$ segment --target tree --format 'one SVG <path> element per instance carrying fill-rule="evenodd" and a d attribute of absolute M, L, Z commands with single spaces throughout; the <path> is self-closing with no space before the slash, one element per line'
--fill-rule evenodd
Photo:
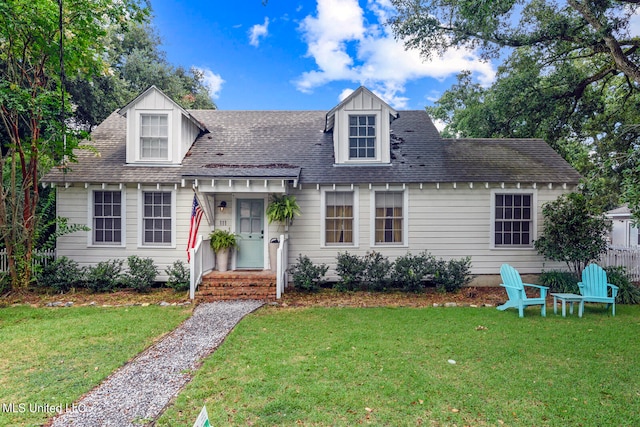
<path fill-rule="evenodd" d="M 66 87 L 71 94 L 73 103 L 75 107 L 74 116 L 77 124 L 88 130 L 101 122 L 111 113 L 124 105 L 150 86 L 155 85 L 185 108 L 208 109 L 216 108 L 210 96 L 202 71 L 193 68 L 188 71 L 181 67 L 174 67 L 166 59 L 165 54 L 161 49 L 161 40 L 155 30 L 147 21 L 142 22 L 132 21 L 125 27 L 112 25 L 108 30 L 105 42 L 107 67 L 105 71 L 88 79 L 81 75 L 68 80 Z"/>
<path fill-rule="evenodd" d="M 551 202 L 546 203 L 543 207 L 544 223 L 544 230 L 542 234 L 534 243 L 538 252 L 546 258 L 551 260 L 565 262 L 571 272 L 578 277 L 580 273 L 590 262 L 598 260 L 601 254 L 607 251 L 606 235 L 610 228 L 610 223 L 602 214 L 595 214 L 590 210 L 585 196 L 578 193 L 569 193 Z"/>
<path fill-rule="evenodd" d="M 394 32 L 408 47 L 417 48 L 427 57 L 443 52 L 450 48 L 463 46 L 479 50 L 483 58 L 497 57 L 505 47 L 510 48 L 530 47 L 544 54 L 547 64 L 569 57 L 583 58 L 598 62 L 600 66 L 591 69 L 585 84 L 606 78 L 610 74 L 622 73 L 631 80 L 640 83 L 640 58 L 637 51 L 640 46 L 640 39 L 629 35 L 630 18 L 638 11 L 638 0 L 603 1 L 599 0 L 569 0 L 562 2 L 539 0 L 524 1 L 506 0 L 483 1 L 451 0 L 445 2 L 436 0 L 390 0 L 399 13 L 391 22 Z"/>
<path fill-rule="evenodd" d="M 589 202 L 603 210 L 610 209 L 620 203 L 620 192 L 624 199 L 633 199 L 633 185 L 623 185 L 623 175 L 629 184 L 640 180 L 640 168 L 635 168 L 637 147 L 640 140 L 640 101 L 638 65 L 640 61 L 637 50 L 640 39 L 629 34 L 630 18 L 639 8 L 636 1 L 603 2 L 599 1 L 571 1 L 558 3 L 550 1 L 498 1 L 488 2 L 455 0 L 446 3 L 420 0 L 393 0 L 399 12 L 392 24 L 397 36 L 404 39 L 408 46 L 419 48 L 428 57 L 458 44 L 478 49 L 483 58 L 505 58 L 491 87 L 485 88 L 473 83 L 468 73 L 460 75 L 458 84 L 448 90 L 429 112 L 446 123 L 445 136 L 543 138 L 579 171 L 585 176 L 584 191 L 589 197 Z"/>
<path fill-rule="evenodd" d="M 69 100 L 61 89 L 63 74 L 88 76 L 98 74 L 104 67 L 103 59 L 105 27 L 138 19 L 147 14 L 146 3 L 141 0 L 76 0 L 65 4 L 48 0 L 8 0 L 0 3 L 0 116 L 2 120 L 2 152 L 0 157 L 3 185 L 0 195 L 0 234 L 7 252 L 13 289 L 24 288 L 31 281 L 33 248 L 37 225 L 36 211 L 39 199 L 38 180 L 47 167 L 65 160 L 71 161 L 80 136 L 64 125 L 64 117 L 69 114 Z"/>

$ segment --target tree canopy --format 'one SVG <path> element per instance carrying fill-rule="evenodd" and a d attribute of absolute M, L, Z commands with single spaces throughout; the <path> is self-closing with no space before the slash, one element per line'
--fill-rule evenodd
<path fill-rule="evenodd" d="M 104 68 L 102 41 L 108 27 L 123 25 L 130 21 L 141 20 L 148 14 L 146 2 L 139 0 L 74 0 L 65 4 L 48 0 L 7 0 L 0 3 L 0 134 L 2 149 L 0 157 L 3 185 L 0 194 L 0 236 L 7 251 L 13 288 L 25 287 L 31 279 L 31 263 L 38 219 L 37 210 L 40 195 L 38 185 L 40 175 L 53 164 L 73 159 L 73 149 L 77 147 L 80 135 L 63 125 L 65 116 L 70 114 L 70 101 L 62 89 L 64 72 L 84 78 L 99 74 Z"/>
<path fill-rule="evenodd" d="M 629 34 L 630 20 L 640 7 L 637 0 L 569 0 L 562 2 L 539 0 L 494 0 L 490 1 L 446 0 L 390 0 L 399 12 L 391 24 L 397 36 L 404 40 L 408 47 L 417 48 L 428 57 L 454 47 L 478 48 L 484 58 L 497 57 L 505 47 L 515 48 L 530 47 L 545 54 L 546 62 L 551 63 L 558 59 L 573 58 L 590 59 L 600 66 L 592 68 L 585 83 L 603 78 L 610 74 L 622 73 L 635 82 L 640 84 L 640 74 L 638 50 L 640 39 Z"/>
<path fill-rule="evenodd" d="M 594 205 L 602 209 L 612 208 L 622 200 L 629 202 L 640 213 L 640 191 L 634 191 L 635 183 L 640 182 L 640 166 L 637 151 L 640 134 L 640 81 L 638 49 L 640 38 L 631 32 L 631 19 L 639 10 L 638 1 L 569 0 L 565 2 L 543 1 L 463 1 L 391 0 L 399 11 L 392 24 L 397 37 L 405 40 L 408 47 L 417 48 L 427 57 L 440 54 L 450 47 L 463 46 L 476 49 L 484 59 L 502 59 L 494 82 L 489 88 L 474 84 L 469 73 L 459 74 L 457 84 L 444 93 L 435 106 L 427 109 L 431 115 L 446 124 L 445 137 L 542 137 L 585 176 L 584 191 Z"/>
<path fill-rule="evenodd" d="M 209 94 L 202 71 L 195 68 L 189 70 L 171 65 L 167 60 L 165 54 L 161 49 L 161 40 L 154 28 L 149 22 L 130 21 L 126 27 L 113 26 L 109 28 L 104 40 L 105 48 L 105 71 L 88 79 L 78 75 L 68 80 L 66 87 L 71 94 L 75 108 L 74 115 L 77 124 L 89 129 L 98 124 L 116 109 L 121 107 L 152 85 L 156 86 L 185 108 L 210 109 L 216 108 Z"/>

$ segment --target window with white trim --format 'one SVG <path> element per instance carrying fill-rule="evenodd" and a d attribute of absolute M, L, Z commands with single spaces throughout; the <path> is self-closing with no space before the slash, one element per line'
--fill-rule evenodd
<path fill-rule="evenodd" d="M 121 191 L 93 191 L 93 244 L 98 245 L 120 245 L 122 242 L 122 195 Z"/>
<path fill-rule="evenodd" d="M 140 114 L 140 157 L 144 160 L 167 160 L 169 152 L 168 144 L 169 136 L 168 114 Z"/>
<path fill-rule="evenodd" d="M 143 193 L 143 230 L 142 243 L 145 245 L 164 246 L 168 246 L 172 244 L 172 193 L 165 191 L 149 191 Z"/>
<path fill-rule="evenodd" d="M 376 159 L 376 115 L 349 115 L 349 159 Z"/>
<path fill-rule="evenodd" d="M 495 193 L 494 198 L 494 247 L 531 247 L 532 243 L 534 227 L 533 224 L 533 194 L 529 193 Z"/>
<path fill-rule="evenodd" d="M 336 191 L 334 192 L 326 192 L 325 197 L 325 245 L 354 245 L 354 193 L 351 191 Z"/>
<path fill-rule="evenodd" d="M 387 191 L 383 192 L 375 192 L 375 244 L 385 245 L 389 244 L 393 245 L 395 244 L 400 245 L 404 243 L 404 229 L 405 225 L 404 210 L 404 195 L 402 191 Z"/>

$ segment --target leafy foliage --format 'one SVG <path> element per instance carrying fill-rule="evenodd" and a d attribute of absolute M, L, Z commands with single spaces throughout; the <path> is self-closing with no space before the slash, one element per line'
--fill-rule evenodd
<path fill-rule="evenodd" d="M 640 41 L 631 22 L 638 10 L 636 2 L 601 2 L 596 0 L 557 2 L 548 0 L 536 1 L 419 1 L 391 0 L 399 11 L 392 23 L 395 34 L 410 47 L 420 49 L 426 57 L 445 53 L 447 49 L 465 46 L 478 52 L 485 58 L 505 58 L 498 68 L 495 82 L 489 88 L 474 82 L 469 71 L 459 75 L 457 84 L 445 92 L 435 106 L 427 109 L 432 116 L 445 122 L 444 135 L 450 137 L 542 137 L 584 176 L 585 194 L 599 210 L 608 210 L 626 201 L 640 216 L 640 166 L 637 147 L 640 142 L 640 90 L 640 57 L 637 53 Z"/>
<path fill-rule="evenodd" d="M 619 287 L 616 299 L 616 302 L 622 304 L 640 304 L 640 288 L 630 280 L 625 267 L 614 267 L 610 266 L 605 268 L 607 275 L 607 281 L 612 284 Z"/>
<path fill-rule="evenodd" d="M 236 248 L 238 245 L 237 239 L 238 239 L 237 235 L 227 230 L 221 229 L 217 229 L 209 234 L 210 241 L 210 245 L 213 251 L 217 252 L 222 249 Z"/>
<path fill-rule="evenodd" d="M 121 286 L 121 275 L 123 264 L 123 260 L 114 259 L 107 261 L 102 261 L 95 265 L 87 268 L 85 279 L 87 288 L 93 292 L 112 292 Z"/>
<path fill-rule="evenodd" d="M 367 290 L 376 291 L 380 291 L 385 290 L 390 280 L 390 274 L 393 264 L 387 258 L 377 251 L 367 252 L 364 258 L 365 269 L 363 277 L 363 285 Z"/>
<path fill-rule="evenodd" d="M 167 286 L 173 289 L 177 292 L 189 290 L 190 286 L 190 270 L 183 261 L 177 260 L 169 267 L 165 268 L 165 273 L 168 275 Z"/>
<path fill-rule="evenodd" d="M 437 259 L 426 251 L 417 255 L 407 254 L 396 258 L 395 262 L 391 262 L 378 252 L 374 251 L 363 256 L 352 255 L 347 252 L 338 254 L 336 271 L 341 279 L 333 286 L 338 290 L 345 291 L 360 290 L 381 291 L 391 287 L 401 289 L 406 292 L 422 292 L 429 281 L 434 284 L 439 291 L 446 292 L 456 292 L 471 281 L 472 277 L 470 274 L 471 258 L 469 257 L 458 260 L 453 259 L 448 261 Z"/>
<path fill-rule="evenodd" d="M 135 255 L 133 255 L 128 257 L 127 261 L 128 269 L 124 274 L 122 278 L 122 283 L 124 287 L 131 288 L 139 292 L 148 292 L 154 284 L 159 269 L 154 264 L 152 258 L 141 258 Z"/>
<path fill-rule="evenodd" d="M 610 228 L 610 222 L 601 214 L 595 214 L 589 210 L 586 197 L 578 193 L 570 193 L 544 205 L 542 210 L 544 217 L 544 230 L 539 239 L 535 241 L 535 247 L 540 254 L 551 260 L 565 262 L 573 274 L 578 277 L 581 272 L 589 263 L 598 259 L 600 255 L 607 250 L 606 234 Z"/>
<path fill-rule="evenodd" d="M 603 2 L 596 0 L 559 2 L 547 1 L 481 1 L 453 0 L 445 2 L 433 0 L 409 1 L 403 0 L 391 0 L 398 13 L 390 23 L 397 37 L 403 40 L 408 47 L 417 48 L 427 58 L 443 53 L 450 48 L 465 47 L 478 50 L 484 59 L 498 57 L 503 48 L 531 48 L 543 55 L 541 59 L 552 65 L 568 57 L 581 58 L 599 66 L 591 72 L 603 80 L 608 74 L 622 72 L 630 79 L 640 83 L 639 61 L 635 53 L 640 41 L 632 37 L 627 37 L 627 30 L 635 8 L 627 2 Z"/>
<path fill-rule="evenodd" d="M 578 281 L 574 273 L 564 271 L 553 270 L 542 272 L 539 277 L 540 284 L 550 288 L 550 292 L 561 293 L 568 293 L 579 294 Z"/>
<path fill-rule="evenodd" d="M 467 285 L 472 280 L 472 276 L 470 274 L 471 260 L 470 256 L 459 260 L 452 259 L 448 261 L 441 260 L 437 260 L 434 266 L 433 277 L 433 283 L 436 285 L 436 289 L 441 292 L 458 292 L 462 287 Z"/>
<path fill-rule="evenodd" d="M 266 213 L 269 223 L 278 222 L 288 225 L 294 220 L 295 216 L 299 216 L 301 213 L 300 208 L 296 200 L 295 196 L 283 194 L 282 195 L 274 194 L 271 196 L 271 200 L 267 208 Z"/>
<path fill-rule="evenodd" d="M 394 263 L 392 278 L 396 285 L 401 287 L 404 291 L 411 292 L 418 292 L 424 290 L 424 280 L 427 275 L 433 273 L 436 260 L 432 255 L 425 251 L 416 256 L 409 253 L 403 256 L 398 257 Z"/>
<path fill-rule="evenodd" d="M 70 116 L 71 106 L 68 96 L 64 94 L 63 63 L 65 73 L 84 78 L 103 70 L 103 38 L 109 26 L 141 18 L 148 12 L 142 0 L 125 0 L 114 3 L 110 0 L 79 0 L 65 4 L 60 18 L 59 2 L 44 0 L 13 0 L 0 3 L 0 38 L 2 45 L 0 53 L 0 140 L 2 147 L 0 154 L 0 168 L 3 178 L 2 196 L 0 200 L 0 235 L 7 251 L 12 287 L 18 288 L 27 286 L 31 282 L 33 249 L 37 225 L 36 215 L 40 194 L 38 181 L 44 171 L 53 164 L 65 161 L 64 167 L 74 159 L 74 149 L 84 134 L 64 125 L 64 118 Z M 65 27 L 60 32 L 59 23 L 60 19 Z"/>
<path fill-rule="evenodd" d="M 173 66 L 167 61 L 165 53 L 160 49 L 161 40 L 154 27 L 147 22 L 128 22 L 124 28 L 120 26 L 111 26 L 107 28 L 107 33 L 103 40 L 105 46 L 109 72 L 98 75 L 89 80 L 82 78 L 73 78 L 67 83 L 67 87 L 73 98 L 76 108 L 74 114 L 78 123 L 89 129 L 103 121 L 110 113 L 124 105 L 153 84 L 185 108 L 204 109 L 214 109 L 216 105 L 212 102 L 202 71 L 194 67 L 189 70 Z"/>
<path fill-rule="evenodd" d="M 80 268 L 77 262 L 66 257 L 61 257 L 56 259 L 42 268 L 37 277 L 38 286 L 49 288 L 57 292 L 67 292 L 72 289 L 82 287 L 84 279 L 84 269 Z"/>
<path fill-rule="evenodd" d="M 293 283 L 295 287 L 301 290 L 311 292 L 315 292 L 319 290 L 324 282 L 323 277 L 328 270 L 328 266 L 326 264 L 314 265 L 308 256 L 304 256 L 299 254 L 297 262 L 289 267 L 288 271 L 292 276 Z"/>
<path fill-rule="evenodd" d="M 349 254 L 347 251 L 343 253 L 338 253 L 337 258 L 336 272 L 341 279 L 335 283 L 335 288 L 342 291 L 352 291 L 357 289 L 362 281 L 366 270 L 366 260 L 356 255 Z"/>

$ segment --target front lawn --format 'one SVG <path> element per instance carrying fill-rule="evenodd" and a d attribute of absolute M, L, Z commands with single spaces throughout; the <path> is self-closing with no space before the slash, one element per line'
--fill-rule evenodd
<path fill-rule="evenodd" d="M 110 374 L 189 316 L 191 308 L 149 306 L 109 308 L 97 307 L 39 308 L 21 306 L 0 309 L 0 426 L 33 426 L 40 425 L 55 414 L 49 412 L 77 401 L 82 395 L 96 386 Z"/>
<path fill-rule="evenodd" d="M 616 317 L 611 317 L 598 306 L 588 305 L 584 318 L 555 316 L 549 306 L 547 319 L 540 317 L 538 308 L 527 309 L 524 319 L 518 318 L 515 310 L 500 312 L 494 308 L 320 308 L 288 309 L 268 307 L 246 317 L 229 336 L 222 346 L 208 358 L 193 380 L 157 422 L 158 426 L 192 425 L 203 405 L 207 406 L 212 425 L 357 425 L 497 425 L 520 426 L 611 425 L 640 425 L 638 403 L 640 392 L 640 307 L 618 305 Z"/>

